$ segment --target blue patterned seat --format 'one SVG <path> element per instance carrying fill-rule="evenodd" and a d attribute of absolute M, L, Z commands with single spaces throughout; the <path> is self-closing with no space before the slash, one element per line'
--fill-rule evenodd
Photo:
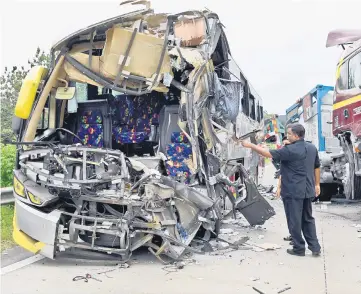
<path fill-rule="evenodd" d="M 77 134 L 82 141 L 83 144 L 87 146 L 100 147 L 100 148 L 104 146 L 103 124 L 102 114 L 100 110 L 86 110 L 81 113 L 80 120 L 80 124 L 78 129 Z M 74 137 L 74 143 L 80 143 L 78 139 Z"/>
<path fill-rule="evenodd" d="M 192 159 L 192 149 L 188 139 L 183 132 L 173 132 L 171 135 L 171 143 L 166 146 L 166 152 L 168 159 L 165 164 L 168 175 L 174 178 L 179 181 L 184 183 L 189 184 L 191 180 L 193 175 L 187 163 L 187 160 Z"/>
<path fill-rule="evenodd" d="M 160 97 L 147 95 L 139 96 L 120 95 L 115 97 L 114 101 L 112 101 L 111 105 L 113 121 L 113 137 L 118 144 L 140 143 L 148 139 L 151 131 L 151 125 L 159 125 L 159 114 L 160 110 L 163 105 L 162 100 L 158 98 Z"/>

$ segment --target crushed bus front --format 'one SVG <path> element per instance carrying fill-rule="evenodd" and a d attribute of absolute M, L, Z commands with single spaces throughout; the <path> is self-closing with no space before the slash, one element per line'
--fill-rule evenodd
<path fill-rule="evenodd" d="M 35 81 L 38 91 L 22 91 L 15 111 L 14 130 L 18 135 L 18 152 L 14 178 L 14 191 L 16 211 L 14 219 L 14 239 L 18 244 L 32 252 L 55 258 L 58 253 L 71 250 L 104 253 L 128 258 L 136 248 L 145 246 L 158 257 L 161 253 L 177 260 L 184 252 L 199 252 L 190 245 L 195 237 L 207 238 L 218 233 L 221 219 L 226 215 L 239 209 L 251 225 L 261 224 L 274 215 L 274 210 L 259 193 L 253 179 L 255 175 L 247 171 L 257 166 L 250 153 L 234 144 L 234 137 L 253 137 L 263 118 L 260 104 L 253 90 L 231 57 L 225 34 L 217 15 L 208 11 L 185 12 L 176 15 L 156 14 L 149 8 L 105 21 L 77 32 L 62 40 L 51 49 L 54 59 L 49 73 L 44 76 L 42 67 L 35 69 L 23 82 Z"/>

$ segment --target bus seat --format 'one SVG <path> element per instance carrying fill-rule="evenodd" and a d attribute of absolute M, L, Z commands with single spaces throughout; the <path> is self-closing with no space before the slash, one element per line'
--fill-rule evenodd
<path fill-rule="evenodd" d="M 192 157 L 192 149 L 187 138 L 184 133 L 180 132 L 173 132 L 171 135 L 171 143 L 166 145 L 166 152 L 168 160 L 165 163 L 167 174 L 172 177 L 179 181 L 184 183 L 189 184 L 191 180 L 193 175 L 189 165 L 191 161 Z"/>
<path fill-rule="evenodd" d="M 123 95 L 119 95 L 114 102 L 113 121 L 113 137 L 117 143 L 123 144 L 136 143 L 140 143 L 149 139 L 149 136 L 151 132 L 151 125 L 159 125 L 159 113 L 162 106 L 162 101 L 157 97 L 150 96 L 146 95 L 134 97 Z"/>
<path fill-rule="evenodd" d="M 100 110 L 85 110 L 81 112 L 79 128 L 77 134 L 82 141 L 84 145 L 95 147 L 100 147 L 100 148 L 104 146 L 103 121 L 102 114 Z M 74 143 L 79 143 L 79 140 L 76 138 L 74 138 Z"/>

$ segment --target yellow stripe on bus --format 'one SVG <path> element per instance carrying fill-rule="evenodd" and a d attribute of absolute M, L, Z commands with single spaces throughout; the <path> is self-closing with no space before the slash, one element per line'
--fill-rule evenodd
<path fill-rule="evenodd" d="M 354 97 L 348 99 L 334 104 L 333 106 L 333 110 L 336 110 L 344 107 L 361 101 L 361 95 L 358 95 Z"/>

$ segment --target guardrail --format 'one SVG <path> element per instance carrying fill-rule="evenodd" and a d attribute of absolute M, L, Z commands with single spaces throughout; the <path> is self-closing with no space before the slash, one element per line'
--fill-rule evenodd
<path fill-rule="evenodd" d="M 14 200 L 13 193 L 13 187 L 5 187 L 7 188 L 2 188 L 0 189 L 1 199 L 1 205 L 13 203 L 15 199 Z"/>

